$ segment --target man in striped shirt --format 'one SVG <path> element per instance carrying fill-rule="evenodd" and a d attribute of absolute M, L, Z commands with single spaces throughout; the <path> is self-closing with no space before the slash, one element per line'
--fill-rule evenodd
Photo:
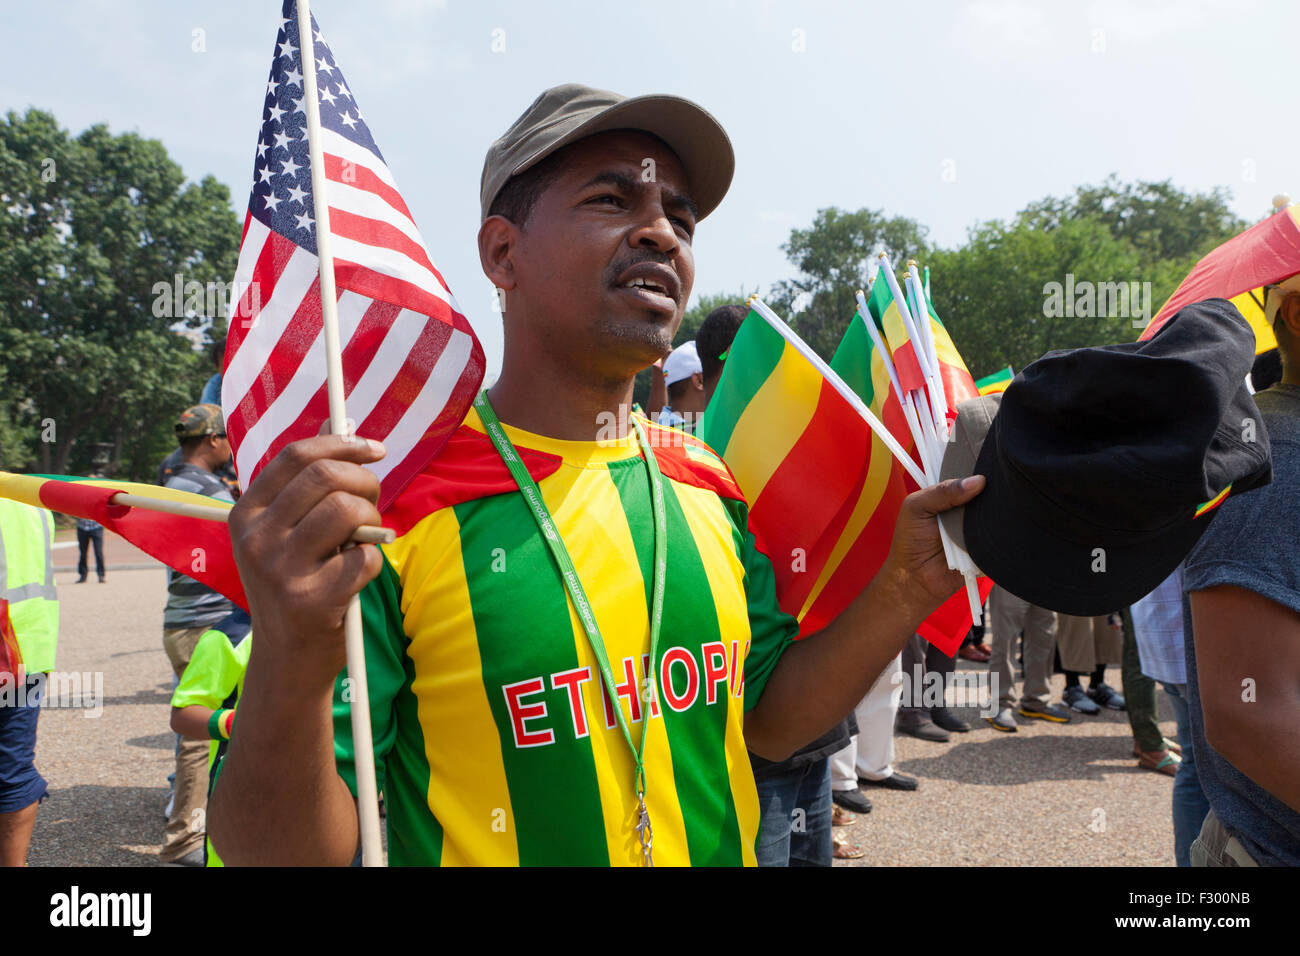
<path fill-rule="evenodd" d="M 167 477 L 166 487 L 233 502 L 233 498 L 216 472 L 229 464 L 231 453 L 220 408 L 210 404 L 200 404 L 184 411 L 174 427 L 182 456 L 181 464 Z M 203 829 L 191 826 L 196 816 L 205 810 L 207 795 L 207 747 L 204 741 L 181 739 L 176 756 L 175 796 L 165 831 L 165 843 L 159 857 L 164 864 L 203 866 Z M 220 593 L 186 575 L 168 569 L 168 597 L 164 615 L 163 646 L 177 677 L 182 679 L 199 639 L 211 626 L 229 615 L 233 609 L 231 601 Z"/>
<path fill-rule="evenodd" d="M 923 619 L 962 583 L 946 566 L 933 514 L 973 498 L 982 478 L 914 493 L 903 506 L 890 560 L 855 604 L 821 634 L 792 644 L 798 625 L 777 607 L 772 560 L 748 527 L 748 508 L 725 467 L 701 441 L 626 415 L 636 372 L 667 354 L 692 289 L 694 226 L 722 200 L 734 168 L 730 143 L 717 121 L 694 104 L 669 96 L 633 98 L 570 84 L 544 92 L 489 151 L 481 186 L 480 257 L 485 273 L 504 294 L 505 353 L 500 379 L 431 464 L 413 480 L 381 520 L 399 533 L 395 545 L 338 550 L 357 525 L 378 523 L 376 478 L 359 466 L 384 456 L 377 443 L 324 436 L 292 444 L 258 476 L 231 515 L 231 534 L 259 637 L 249 662 L 238 727 L 212 800 L 209 832 L 226 863 L 349 863 L 358 835 L 343 665 L 343 613 L 351 596 L 361 591 L 377 770 L 387 803 L 391 863 L 639 865 L 647 857 L 640 823 L 652 821 L 654 863 L 753 865 L 759 808 L 745 749 L 778 761 L 842 720 Z"/>

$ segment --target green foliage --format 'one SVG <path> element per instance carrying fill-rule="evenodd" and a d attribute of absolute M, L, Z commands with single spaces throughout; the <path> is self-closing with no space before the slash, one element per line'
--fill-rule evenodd
<path fill-rule="evenodd" d="M 868 275 L 874 271 L 873 261 L 884 252 L 897 267 L 904 267 L 908 259 L 925 257 L 929 250 L 926 227 L 904 217 L 886 218 L 882 211 L 865 209 L 851 212 L 831 208 L 820 210 L 809 230 L 793 230 L 789 241 L 783 248 L 791 262 L 801 270 L 799 279 L 777 283 L 767 301 L 816 352 L 829 361 L 856 309 L 854 298 L 856 290 L 866 288 Z"/>
<path fill-rule="evenodd" d="M 1032 204 L 1009 222 L 987 222 L 971 229 L 965 246 L 931 254 L 932 299 L 973 373 L 977 378 L 1010 364 L 1018 371 L 1050 350 L 1132 341 L 1140 334 L 1143 307 L 1149 320 L 1204 254 L 1247 227 L 1227 207 L 1228 194 L 1221 190 L 1201 194 L 1182 192 L 1167 182 L 1120 183 L 1113 175 L 1100 185 L 1080 187 L 1071 198 L 1048 198 Z M 1099 315 L 1061 315 L 1051 302 L 1052 291 L 1067 284 L 1067 275 L 1098 288 L 1104 283 L 1135 283 L 1145 292 L 1141 307 L 1115 308 Z"/>
<path fill-rule="evenodd" d="M 1048 283 L 1066 283 L 1066 273 L 1093 282 L 1143 280 L 1146 276 L 1132 244 L 1115 238 L 1103 223 L 1088 218 L 1066 220 L 1057 227 L 1044 231 L 1017 224 L 990 222 L 971 230 L 967 244 L 959 249 L 938 251 L 930 257 L 933 304 L 975 377 L 982 377 L 1010 363 L 1017 372 L 1050 349 L 1069 348 L 1132 340 L 1138 333 L 1129 317 L 1071 317 L 1044 314 Z"/>
<path fill-rule="evenodd" d="M 233 274 L 241 235 L 227 188 L 211 177 L 190 184 L 159 142 L 130 133 L 115 135 L 99 124 L 72 138 L 50 114 L 32 109 L 23 116 L 10 111 L 0 127 L 0 275 L 0 375 L 5 383 L 0 406 L 0 454 L 46 471 L 84 473 L 96 469 L 133 478 L 151 478 L 158 458 L 172 448 L 171 426 L 179 412 L 196 401 L 212 364 L 179 329 L 204 329 L 225 305 L 212 295 L 185 313 L 184 302 L 159 302 L 158 288 L 190 283 L 226 283 Z M 53 440 L 37 440 L 53 422 Z"/>

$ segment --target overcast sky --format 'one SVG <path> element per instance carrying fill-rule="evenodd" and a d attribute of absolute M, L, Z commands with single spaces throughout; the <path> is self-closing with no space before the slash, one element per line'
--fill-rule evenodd
<path fill-rule="evenodd" d="M 1125 179 L 1170 179 L 1183 189 L 1229 188 L 1236 212 L 1253 221 L 1268 211 L 1275 193 L 1300 194 L 1295 38 L 1300 32 L 1300 5 L 1293 2 L 1057 2 L 815 3 L 696 0 L 655 2 L 476 0 L 314 0 L 312 9 L 438 264 L 484 342 L 493 373 L 500 361 L 500 323 L 476 254 L 479 178 L 485 149 L 544 88 L 572 80 L 632 95 L 666 91 L 694 99 L 721 120 L 737 149 L 736 177 L 725 203 L 696 232 L 697 294 L 767 287 L 794 274 L 779 246 L 822 207 L 877 208 L 924 222 L 939 245 L 959 245 L 972 223 L 1010 216 L 1029 202 L 1116 174 Z M 76 1 L 0 6 L 0 109 L 48 109 L 74 134 L 97 122 L 160 140 L 192 180 L 211 173 L 228 185 L 242 221 L 280 7 L 278 0 Z"/>

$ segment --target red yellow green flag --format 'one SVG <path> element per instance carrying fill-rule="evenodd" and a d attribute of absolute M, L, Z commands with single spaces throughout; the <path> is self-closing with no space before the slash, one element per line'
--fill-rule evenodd
<path fill-rule="evenodd" d="M 1014 378 L 1014 372 L 1009 364 L 1007 367 L 995 373 L 975 381 L 975 385 L 980 396 L 985 396 L 1004 392 Z"/>
<path fill-rule="evenodd" d="M 889 427 L 894 436 L 919 461 L 915 446 L 879 351 L 874 348 L 861 315 L 855 315 L 829 365 Z M 824 614 L 838 614 L 875 573 L 887 552 L 902 497 L 917 486 L 894 459 L 890 459 L 903 489 L 897 500 L 876 503 L 876 511 L 888 515 L 889 535 L 877 560 L 863 554 L 865 549 L 882 547 L 870 534 L 858 537 L 828 576 L 828 589 L 818 596 Z M 952 657 L 972 624 L 969 602 L 964 592 L 956 592 L 917 629 L 925 639 Z M 944 341 L 940 373 L 955 384 L 951 387 L 960 402 L 973 390 L 973 382 L 942 325 L 935 318 L 936 351 Z M 856 511 L 859 515 L 870 503 L 869 484 L 864 484 Z M 980 601 L 986 599 L 993 583 L 986 578 L 977 579 Z M 846 539 L 854 538 L 857 526 L 851 521 L 843 533 Z M 886 285 L 880 280 L 873 289 L 878 306 L 883 300 L 877 289 Z M 955 415 L 955 402 L 950 399 L 950 417 Z M 864 565 L 871 568 L 871 574 L 862 577 Z M 944 355 L 948 359 L 946 372 L 942 372 Z M 882 443 L 879 450 L 887 455 Z"/>
<path fill-rule="evenodd" d="M 239 606 L 247 609 L 247 601 L 234 560 L 228 528 L 225 523 L 109 503 L 114 495 L 123 492 L 164 502 L 187 503 L 230 510 L 230 503 L 200 495 L 142 483 L 48 475 L 19 475 L 0 471 L 0 496 L 65 514 L 97 521 L 162 563 L 224 594 Z"/>
<path fill-rule="evenodd" d="M 901 387 L 908 391 L 925 385 L 914 350 L 924 345 L 911 341 L 888 284 L 882 277 L 873 284 L 867 303 L 872 317 L 884 334 L 885 342 L 892 354 Z M 933 305 L 927 298 L 926 303 L 930 318 L 930 332 L 934 339 L 935 350 L 939 366 L 939 373 L 948 401 L 948 420 L 955 418 L 956 405 L 979 394 L 975 384 L 947 330 L 935 312 Z M 909 384 L 909 379 L 904 378 L 904 366 L 900 364 L 900 359 L 909 366 L 915 365 L 920 384 Z"/>
<path fill-rule="evenodd" d="M 850 526 L 874 542 L 859 549 L 872 554 L 862 582 L 874 575 L 887 552 L 899 501 L 905 493 L 900 469 L 861 416 L 797 348 L 752 310 L 732 343 L 723 375 L 697 434 L 724 459 L 750 505 L 750 527 L 773 564 L 780 607 L 800 620 L 802 637 L 827 625 L 848 602 L 817 602 L 827 591 L 852 542 L 843 538 Z M 885 422 L 897 434 L 907 433 L 900 412 L 895 423 Z M 891 505 L 877 515 L 875 505 L 883 500 Z"/>
<path fill-rule="evenodd" d="M 888 553 L 902 499 L 916 487 L 886 446 L 849 402 L 798 349 L 755 312 L 750 312 L 732 344 L 725 370 L 697 434 L 724 459 L 750 505 L 750 527 L 773 563 L 780 607 L 800 620 L 801 638 L 819 631 L 835 619 L 878 572 Z M 874 352 L 863 322 L 855 317 L 831 364 L 906 449 L 912 450 L 912 437 L 879 355 Z M 968 609 L 965 626 L 944 616 L 922 635 L 952 655 L 970 625 Z M 953 596 L 965 607 L 965 595 Z"/>

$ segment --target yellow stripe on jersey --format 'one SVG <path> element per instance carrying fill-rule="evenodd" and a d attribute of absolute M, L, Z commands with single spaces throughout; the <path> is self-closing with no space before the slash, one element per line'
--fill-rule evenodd
<path fill-rule="evenodd" d="M 720 633 L 729 636 L 725 642 L 728 669 L 725 749 L 728 776 L 740 834 L 743 865 L 756 866 L 754 844 L 758 834 L 760 811 L 753 773 L 743 735 L 744 714 L 743 697 L 736 697 L 734 682 L 740 679 L 741 665 L 731 660 L 732 640 L 742 655 L 750 645 L 750 624 L 744 591 L 735 587 L 736 580 L 743 580 L 745 570 L 730 543 L 731 526 L 715 495 L 703 489 L 675 483 L 674 488 L 695 541 L 707 575 Z"/>
<path fill-rule="evenodd" d="M 404 586 L 401 609 L 410 641 L 408 652 L 416 669 L 412 683 L 430 771 L 428 805 L 443 828 L 442 866 L 481 864 L 517 866 L 519 862 L 514 821 L 498 729 L 483 689 L 478 641 L 459 544 L 460 534 L 453 508 L 436 511 L 384 551 L 403 582 L 437 581 L 438 587 Z"/>

